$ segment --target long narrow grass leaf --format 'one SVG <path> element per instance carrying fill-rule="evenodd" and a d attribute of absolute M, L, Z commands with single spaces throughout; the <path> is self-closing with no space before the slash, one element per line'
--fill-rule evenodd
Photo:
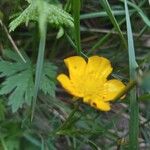
<path fill-rule="evenodd" d="M 35 108 L 36 102 L 36 101 L 39 89 L 41 81 L 43 68 L 44 58 L 45 45 L 46 41 L 46 35 L 47 27 L 46 18 L 47 18 L 46 14 L 42 13 L 42 7 L 43 9 L 41 1 L 39 1 L 39 23 L 40 39 L 39 48 L 37 62 L 36 68 L 35 79 L 35 85 L 34 90 L 33 103 L 32 108 L 31 121 L 33 118 Z"/>
<path fill-rule="evenodd" d="M 81 54 L 81 46 L 80 31 L 80 6 L 81 8 L 80 4 L 81 6 L 80 2 L 81 4 L 80 0 L 72 0 L 72 10 L 74 21 L 74 34 L 73 32 L 75 39 L 75 41 L 77 49 L 76 48 L 77 54 Z"/>
<path fill-rule="evenodd" d="M 111 32 L 107 33 L 101 40 L 101 38 L 93 45 L 92 50 L 87 54 L 90 54 L 99 47 L 101 47 L 107 40 L 111 35 Z M 139 7 L 143 6 L 145 4 L 146 0 L 144 0 L 140 2 L 138 6 Z M 119 26 L 123 24 L 125 22 L 125 18 L 123 18 L 119 23 L 118 22 Z M 134 13 L 135 15 L 136 10 L 133 10 L 133 13 L 132 11 L 130 15 L 131 17 Z M 111 30 L 113 31 L 116 29 L 114 28 Z"/>
<path fill-rule="evenodd" d="M 138 12 L 136 13 L 140 13 L 139 14 L 143 20 L 146 24 L 146 25 L 150 27 L 150 21 L 143 11 L 141 11 L 143 10 L 139 8 L 141 7 L 139 7 L 133 3 L 129 1 L 127 1 L 127 4 L 132 7 Z M 121 0 L 122 2 L 124 1 L 122 0 Z"/>
<path fill-rule="evenodd" d="M 35 77 L 35 82 L 34 95 L 32 109 L 32 113 L 31 120 L 33 119 L 34 109 L 35 109 L 36 101 L 37 97 L 40 84 L 41 80 L 43 67 L 44 57 L 45 46 L 46 36 L 46 30 L 45 32 L 45 36 L 42 36 L 40 40 L 39 51 L 37 61 L 37 63 Z"/>
<path fill-rule="evenodd" d="M 136 150 L 138 149 L 138 142 L 139 126 L 139 117 L 138 119 L 139 112 L 139 108 L 136 93 L 136 87 L 132 89 L 130 93 L 130 115 L 129 132 L 129 149 Z M 133 39 L 132 30 L 131 26 L 129 13 L 127 3 L 127 1 L 125 0 L 125 4 L 126 18 L 127 28 L 128 44 L 129 63 L 130 75 L 130 80 L 135 80 L 136 78 L 136 71 L 137 65 L 135 57 L 135 52 Z"/>
<path fill-rule="evenodd" d="M 84 14 L 80 15 L 80 20 L 87 19 L 95 18 L 100 17 L 108 17 L 108 16 L 107 12 L 103 11 L 99 12 L 97 12 Z M 123 10 L 112 10 L 113 15 L 116 16 L 121 16 L 125 15 L 125 11 Z M 133 12 L 135 10 L 130 10 L 130 12 Z"/>
<path fill-rule="evenodd" d="M 119 35 L 122 41 L 122 43 L 123 43 L 125 48 L 127 48 L 127 43 L 123 35 L 119 25 L 113 13 L 109 4 L 107 0 L 104 0 L 100 1 L 100 2 L 106 11 L 111 21 Z"/>

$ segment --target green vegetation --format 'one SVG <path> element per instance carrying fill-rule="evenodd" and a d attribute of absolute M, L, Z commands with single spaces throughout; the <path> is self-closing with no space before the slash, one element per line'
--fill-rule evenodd
<path fill-rule="evenodd" d="M 0 7 L 0 83 L 0 150 L 102 150 L 136 150 L 140 149 L 146 150 L 150 149 L 150 77 L 150 3 L 146 0 L 115 0 L 111 1 L 107 0 L 95 0 L 91 1 L 85 0 L 67 0 L 63 1 L 59 0 L 0 0 Z M 68 57 L 78 55 L 85 57 L 86 59 L 90 56 L 96 55 L 103 56 L 112 61 L 113 71 L 112 77 L 120 80 L 127 85 L 126 89 L 116 97 L 117 101 L 112 102 L 112 110 L 108 112 L 103 112 L 95 109 L 75 99 L 65 91 L 56 80 L 57 74 L 65 71 L 63 60 Z M 122 100 L 119 99 L 124 93 L 127 96 Z"/>

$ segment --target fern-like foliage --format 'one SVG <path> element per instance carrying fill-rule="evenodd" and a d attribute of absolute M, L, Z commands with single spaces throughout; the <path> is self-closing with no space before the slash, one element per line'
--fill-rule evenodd
<path fill-rule="evenodd" d="M 63 26 L 72 27 L 74 26 L 73 22 L 73 18 L 66 12 L 62 9 L 54 5 L 50 4 L 45 1 L 41 1 L 40 3 L 40 7 L 38 1 L 27 1 L 30 3 L 28 7 L 15 19 L 10 23 L 9 28 L 10 26 L 10 31 L 14 31 L 21 23 L 26 23 L 26 24 L 30 21 L 38 21 L 38 16 L 39 18 L 40 14 L 45 13 L 46 19 L 47 17 L 47 22 L 54 26 L 59 27 Z"/>
<path fill-rule="evenodd" d="M 24 103 L 30 105 L 33 97 L 34 83 L 34 73 L 35 67 L 30 61 L 28 57 L 24 55 L 26 58 L 27 62 L 25 63 L 19 58 L 17 54 L 9 50 L 5 50 L 5 54 L 3 54 L 7 57 L 7 61 L 2 59 L 0 61 L 0 77 L 3 78 L 1 77 L 5 78 L 4 82 L 2 83 L 2 87 L 0 90 L 0 95 L 8 95 L 9 102 L 7 103 L 12 106 L 12 111 L 14 112 L 18 110 L 18 108 L 21 108 Z M 56 66 L 48 62 L 47 61 L 44 65 L 43 72 L 40 89 L 46 94 L 48 94 L 54 97 L 55 95 L 55 86 Z"/>

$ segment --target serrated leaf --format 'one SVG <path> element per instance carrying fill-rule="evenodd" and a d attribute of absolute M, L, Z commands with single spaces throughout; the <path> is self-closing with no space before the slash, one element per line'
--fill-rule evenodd
<path fill-rule="evenodd" d="M 45 9 L 49 10 L 48 11 L 48 22 L 51 24 L 53 24 L 57 26 L 61 26 L 65 25 L 63 26 L 68 26 L 72 27 L 74 26 L 73 22 L 73 18 L 66 12 L 60 8 L 55 6 L 56 5 L 49 5 L 51 4 L 47 5 L 45 2 Z"/>
<path fill-rule="evenodd" d="M 44 1 L 41 1 L 42 5 L 39 6 L 39 5 L 38 1 L 33 1 L 35 2 L 30 1 L 30 3 L 28 7 L 15 19 L 11 22 L 9 26 L 11 28 L 8 30 L 13 31 L 22 23 L 26 23 L 27 25 L 29 21 L 38 21 L 38 17 L 42 14 L 44 13 L 46 16 L 48 24 L 49 23 L 55 26 L 59 26 L 57 27 L 63 26 L 72 27 L 74 26 L 73 22 L 73 18 L 66 12 L 62 9 L 54 5 L 48 3 Z M 42 6 L 42 9 L 39 9 L 39 7 L 41 8 Z"/>
<path fill-rule="evenodd" d="M 13 60 L 12 62 L 13 56 L 15 56 L 14 52 L 7 52 L 5 53 L 9 54 L 9 60 L 5 61 L 6 60 L 1 60 L 0 63 L 0 77 L 5 77 L 5 80 L 2 82 L 0 91 L 0 95 L 8 94 L 9 95 L 8 97 L 9 101 L 8 104 L 11 105 L 13 113 L 14 112 L 15 112 L 20 108 L 22 108 L 22 105 L 26 103 L 26 104 L 30 105 L 33 97 L 34 85 L 34 79 L 33 79 L 35 72 L 35 66 L 30 63 L 32 62 L 28 61 L 27 63 L 20 62 L 16 60 L 17 61 Z M 44 64 L 43 73 L 43 74 L 40 87 L 41 91 L 54 97 L 55 95 L 55 85 L 56 69 L 58 68 L 51 63 L 47 62 Z"/>
<path fill-rule="evenodd" d="M 19 16 L 10 23 L 9 28 L 10 26 L 9 31 L 13 31 L 22 23 L 26 23 L 27 24 L 29 20 L 35 20 L 33 21 L 37 20 L 37 18 L 35 14 L 37 13 L 34 5 L 30 4 Z"/>
<path fill-rule="evenodd" d="M 16 62 L 18 62 L 22 63 L 22 58 L 16 53 L 13 52 L 15 51 L 4 49 L 2 52 L 3 56 L 7 58 Z M 30 62 L 30 60 L 26 54 L 22 51 L 20 51 L 21 55 L 25 58 L 27 62 Z"/>
<path fill-rule="evenodd" d="M 54 64 L 47 62 L 45 62 L 44 65 L 44 72 L 50 79 L 54 79 L 54 78 L 56 75 L 57 68 Z"/>
<path fill-rule="evenodd" d="M 22 71 L 19 73 L 13 75 L 7 78 L 6 79 L 2 84 L 3 87 L 2 88 L 0 91 L 0 95 L 7 94 L 11 93 L 9 97 L 9 101 L 8 104 L 12 106 L 12 111 L 14 112 L 18 110 L 19 107 L 20 109 L 25 102 L 30 105 L 32 99 L 33 94 L 33 85 L 34 87 L 33 78 L 33 71 L 31 67 L 29 66 L 26 70 Z M 28 97 L 29 99 L 27 100 L 24 99 L 27 98 L 27 95 L 25 98 L 25 94 L 26 94 L 28 89 L 32 89 L 29 94 L 29 92 L 28 91 L 28 95 L 32 95 Z"/>
<path fill-rule="evenodd" d="M 10 50 L 3 50 L 3 56 L 7 59 L 9 60 L 7 61 L 3 61 L 5 60 L 1 59 L 0 64 L 0 77 L 2 77 L 7 76 L 7 77 L 12 75 L 18 72 L 20 72 L 26 69 L 27 69 L 28 65 L 30 62 L 29 58 L 27 57 L 25 53 L 21 52 L 24 58 L 26 58 L 27 63 L 26 64 L 22 62 L 22 60 L 17 54 Z"/>
<path fill-rule="evenodd" d="M 55 85 L 55 81 L 54 81 L 56 74 L 57 67 L 55 66 L 51 63 L 46 62 L 44 65 L 42 79 L 42 81 L 40 89 L 43 91 L 44 91 L 45 94 L 48 94 L 54 97 L 55 97 L 55 89 L 56 89 Z"/>
<path fill-rule="evenodd" d="M 26 69 L 27 66 L 22 64 L 23 63 L 15 63 L 7 61 L 1 60 L 0 63 L 0 70 L 1 74 L 0 72 L 0 77 L 9 76 L 21 71 L 25 69 Z"/>

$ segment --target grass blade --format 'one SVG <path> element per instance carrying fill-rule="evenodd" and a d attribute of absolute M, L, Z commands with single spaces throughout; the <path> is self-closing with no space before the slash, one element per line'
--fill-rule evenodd
<path fill-rule="evenodd" d="M 127 43 L 123 35 L 119 25 L 115 17 L 114 16 L 113 11 L 112 11 L 110 6 L 107 0 L 104 0 L 100 1 L 100 2 L 106 11 L 111 21 L 119 35 L 125 48 L 127 48 Z"/>
<path fill-rule="evenodd" d="M 40 41 L 39 47 L 39 51 L 37 61 L 37 63 L 35 77 L 35 81 L 34 96 L 33 101 L 32 112 L 31 121 L 33 118 L 35 108 L 36 102 L 37 97 L 40 84 L 42 73 L 44 58 L 45 45 L 46 37 L 46 27 L 45 30 L 44 36 L 41 36 Z"/>
<path fill-rule="evenodd" d="M 81 46 L 80 31 L 80 10 L 81 4 L 80 0 L 72 0 L 72 10 L 74 21 L 74 33 L 73 34 L 75 38 L 75 41 L 77 49 L 76 48 L 77 54 L 79 54 L 80 56 L 82 49 L 81 51 Z"/>
<path fill-rule="evenodd" d="M 138 119 L 139 112 L 139 108 L 136 93 L 136 87 L 135 87 L 131 90 L 130 95 L 130 114 L 129 131 L 129 149 L 136 150 L 138 149 L 138 142 L 139 126 L 139 117 Z M 127 28 L 128 44 L 129 63 L 130 75 L 130 79 L 131 81 L 136 79 L 136 71 L 137 65 L 135 57 L 134 43 L 133 40 L 132 30 L 130 20 L 128 8 L 127 3 L 127 1 L 125 0 L 125 4 L 126 18 Z"/>
<path fill-rule="evenodd" d="M 88 52 L 88 56 L 89 55 L 98 48 L 101 47 L 105 42 L 106 44 L 107 39 L 111 36 L 111 32 L 110 32 L 106 34 L 103 38 L 98 40 L 93 46 L 91 49 L 92 50 Z M 145 4 L 146 0 L 144 0 L 140 2 L 138 6 L 139 7 L 143 6 Z M 119 26 L 123 24 L 125 22 L 125 18 L 123 18 L 119 23 L 118 22 Z M 136 10 L 132 11 L 134 12 L 131 12 L 130 16 L 133 16 L 131 15 L 135 14 Z M 115 28 L 113 28 L 112 30 L 113 32 Z"/>
<path fill-rule="evenodd" d="M 44 54 L 45 50 L 46 38 L 47 24 L 46 19 L 47 17 L 45 13 L 42 13 L 42 7 L 43 9 L 42 5 L 43 6 L 40 0 L 39 3 L 39 26 L 40 36 L 40 40 L 38 54 L 36 69 L 35 76 L 35 82 L 34 91 L 33 102 L 32 107 L 31 122 L 33 119 L 35 109 L 36 101 L 39 89 L 39 85 L 40 87 L 42 73 L 44 60 Z"/>
<path fill-rule="evenodd" d="M 136 13 L 140 13 L 139 14 L 147 26 L 150 27 L 150 20 L 148 18 L 140 8 L 133 3 L 129 1 L 127 1 L 127 4 L 132 7 L 138 12 Z M 120 1 L 123 2 L 123 0 Z"/>
<path fill-rule="evenodd" d="M 3 23 L 1 19 L 0 21 L 0 24 L 3 28 L 6 34 L 14 49 L 20 57 L 25 64 L 26 62 L 26 60 L 25 59 L 19 50 L 12 38 L 10 34 L 9 33 L 9 32 L 6 27 Z"/>
<path fill-rule="evenodd" d="M 108 14 L 104 11 L 100 11 L 102 12 L 97 12 L 84 14 L 80 15 L 80 20 L 87 19 L 95 18 L 100 17 L 108 17 Z M 112 12 L 114 16 L 124 16 L 125 15 L 125 11 L 123 10 L 113 10 Z M 130 10 L 130 12 L 133 12 L 133 10 Z"/>

